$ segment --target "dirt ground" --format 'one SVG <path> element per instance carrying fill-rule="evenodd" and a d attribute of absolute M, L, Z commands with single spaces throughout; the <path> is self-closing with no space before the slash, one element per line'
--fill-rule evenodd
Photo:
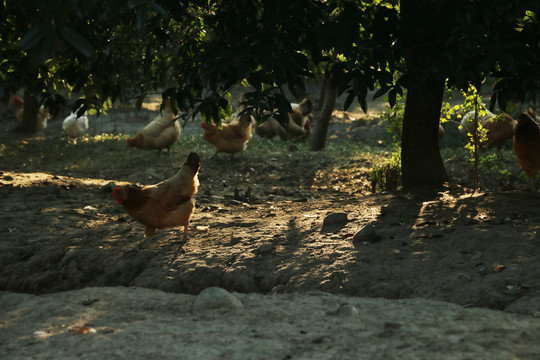
<path fill-rule="evenodd" d="M 464 161 L 450 160 L 446 165 L 453 182 L 442 190 L 422 189 L 373 194 L 367 177 L 373 162 L 368 159 L 333 159 L 298 150 L 293 143 L 288 154 L 267 158 L 241 154 L 232 160 L 225 156 L 208 159 L 213 152 L 210 146 L 204 150 L 197 204 L 190 227 L 190 239 L 185 245 L 181 243 L 182 230 L 163 230 L 151 239 L 143 239 L 144 228 L 124 212 L 111 198 L 112 185 L 130 182 L 154 183 L 172 175 L 189 151 L 174 148 L 169 157 L 139 151 L 132 156 L 132 164 L 114 163 L 114 148 L 111 152 L 111 165 L 89 175 L 67 170 L 55 173 L 42 169 L 39 162 L 20 158 L 20 166 L 0 168 L 0 289 L 5 297 L 13 293 L 46 294 L 96 287 L 139 287 L 192 295 L 214 286 L 245 295 L 238 295 L 245 302 L 262 302 L 284 293 L 289 301 L 317 298 L 301 294 L 317 291 L 329 296 L 349 296 L 333 303 L 357 301 L 361 298 L 409 299 L 418 298 L 454 303 L 462 308 L 485 308 L 521 314 L 533 322 L 524 327 L 540 332 L 540 221 L 539 194 L 530 192 L 513 158 L 505 158 L 514 177 L 502 181 L 490 176 L 484 181 L 491 191 L 471 192 L 470 170 L 465 170 Z M 337 112 L 329 134 L 332 142 L 345 132 L 349 140 L 365 139 L 376 146 L 385 133 L 384 126 L 355 112 Z M 333 213 L 346 213 L 347 221 L 323 227 L 324 218 Z M 129 129 L 123 122 L 103 124 L 127 133 L 147 121 L 141 117 Z M 357 241 L 354 235 L 367 226 L 375 230 L 371 237 Z M 1 143 L 37 141 L 24 139 L 5 132 Z M 62 160 L 62 154 L 47 153 L 40 161 L 48 163 Z M 397 304 L 411 304 L 379 300 L 390 310 Z M 521 354 L 526 358 L 540 350 L 530 348 Z M 198 127 L 193 127 L 181 136 L 197 135 Z M 267 358 L 289 358 L 287 352 Z M 503 314 L 490 312 L 495 319 Z M 367 358 L 387 358 L 381 354 Z M 250 358 L 265 358 L 254 353 Z M 15 354 L 4 347 L 5 354 Z M 419 309 L 426 305 L 419 300 Z"/>

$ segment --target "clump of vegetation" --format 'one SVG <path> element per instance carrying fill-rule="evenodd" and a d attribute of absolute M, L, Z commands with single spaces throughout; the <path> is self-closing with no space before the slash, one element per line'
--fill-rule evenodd
<path fill-rule="evenodd" d="M 370 172 L 369 176 L 372 192 L 395 191 L 401 186 L 402 182 L 401 161 L 401 157 L 399 152 L 393 152 L 391 158 L 387 161 L 379 165 L 375 165 Z"/>
<path fill-rule="evenodd" d="M 398 94 L 395 103 L 393 107 L 388 106 L 386 110 L 381 113 L 380 117 L 388 121 L 387 131 L 392 137 L 392 146 L 393 150 L 390 159 L 383 163 L 373 167 L 369 175 L 372 192 L 385 191 L 396 191 L 402 183 L 401 160 L 401 141 L 403 122 L 403 118 L 405 110 L 404 96 Z"/>
<path fill-rule="evenodd" d="M 500 181 L 507 181 L 511 176 L 511 172 L 507 168 L 506 164 L 500 161 L 496 154 L 486 154 L 479 157 L 480 164 L 482 169 L 493 172 L 495 173 L 495 177 Z"/>
<path fill-rule="evenodd" d="M 487 130 L 482 124 L 482 119 L 486 117 L 489 113 L 485 103 L 483 103 L 480 95 L 475 87 L 471 85 L 467 91 L 461 91 L 464 98 L 463 104 L 452 106 L 448 103 L 443 104 L 442 111 L 442 116 L 449 120 L 454 116 L 461 120 L 465 113 L 474 112 L 474 115 L 470 117 L 469 121 L 470 125 L 466 126 L 467 134 L 469 140 L 464 147 L 468 155 L 468 159 L 474 170 L 474 189 L 481 188 L 481 180 L 479 171 L 479 167 L 485 170 L 494 171 L 498 172 L 500 178 L 503 180 L 508 178 L 510 174 L 503 162 L 498 162 L 496 156 L 488 153 L 480 154 L 480 150 L 485 146 L 488 139 L 487 134 Z M 491 121 L 504 121 L 505 115 L 500 113 Z M 463 124 L 459 124 L 459 128 L 463 132 Z"/>

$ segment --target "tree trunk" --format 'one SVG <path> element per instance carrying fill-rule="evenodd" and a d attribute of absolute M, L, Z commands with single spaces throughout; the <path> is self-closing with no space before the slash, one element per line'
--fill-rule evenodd
<path fill-rule="evenodd" d="M 22 120 L 16 130 L 27 133 L 34 133 L 38 130 L 36 128 L 37 122 L 37 116 L 39 109 L 39 103 L 37 97 L 30 92 L 32 91 L 25 89 L 23 98 L 24 104 L 24 108 Z"/>
<path fill-rule="evenodd" d="M 437 33 L 439 24 L 444 21 L 446 2 L 410 0 L 403 0 L 399 3 L 401 7 L 399 36 L 407 69 L 407 94 L 403 124 L 401 162 L 402 160 L 402 182 L 405 187 L 420 185 L 440 186 L 447 181 L 447 176 L 439 150 L 438 135 L 439 122 L 445 83 L 445 76 L 436 74 L 439 70 L 433 65 L 440 63 L 440 54 L 447 38 L 443 34 Z"/>
<path fill-rule="evenodd" d="M 427 185 L 440 186 L 448 180 L 439 149 L 438 137 L 440 114 L 444 90 L 444 80 L 436 79 L 426 80 L 425 86 L 408 88 L 403 124 L 401 157 L 402 165 L 402 180 L 405 187 L 420 185 Z"/>
<path fill-rule="evenodd" d="M 326 98 L 325 92 L 326 94 L 326 78 L 324 78 L 321 85 L 319 95 L 319 100 L 317 103 L 316 108 L 317 110 L 321 110 L 324 102 L 325 96 Z"/>
<path fill-rule="evenodd" d="M 324 98 L 322 108 L 318 118 L 315 124 L 315 128 L 312 137 L 311 150 L 316 151 L 322 150 L 325 146 L 328 128 L 332 113 L 335 107 L 337 96 L 337 86 L 334 85 L 331 78 L 325 77 L 324 87 L 325 89 L 324 94 Z"/>

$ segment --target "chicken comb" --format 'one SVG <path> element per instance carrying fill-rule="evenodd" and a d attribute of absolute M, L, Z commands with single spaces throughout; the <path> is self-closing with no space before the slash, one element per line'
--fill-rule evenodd
<path fill-rule="evenodd" d="M 112 195 L 113 199 L 114 198 L 117 203 L 122 204 L 123 201 L 122 201 L 121 197 L 118 196 L 118 192 L 119 192 L 123 189 L 119 186 L 118 186 L 113 190 Z"/>

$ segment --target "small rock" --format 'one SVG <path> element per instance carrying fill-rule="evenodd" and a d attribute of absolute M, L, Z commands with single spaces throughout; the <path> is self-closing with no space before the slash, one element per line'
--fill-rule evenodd
<path fill-rule="evenodd" d="M 274 248 L 272 244 L 264 244 L 260 246 L 258 250 L 258 253 L 262 255 L 265 254 L 270 253 L 272 252 Z"/>
<path fill-rule="evenodd" d="M 326 216 L 324 220 L 322 225 L 321 232 L 326 233 L 334 233 L 338 231 L 345 226 L 348 220 L 348 216 L 347 213 L 333 213 Z"/>
<path fill-rule="evenodd" d="M 358 311 L 356 307 L 352 305 L 348 304 L 342 304 L 337 311 L 338 315 L 346 317 L 355 316 L 359 315 L 358 314 Z"/>
<path fill-rule="evenodd" d="M 217 287 L 209 287 L 201 292 L 195 299 L 192 306 L 192 312 L 195 314 L 205 312 L 212 310 L 223 310 L 225 311 L 237 309 L 243 307 L 243 306 L 239 299 L 224 289 Z"/>
<path fill-rule="evenodd" d="M 239 236 L 235 237 L 233 235 L 233 238 L 232 236 L 228 245 L 235 245 L 241 242 L 244 239 L 241 237 L 237 237 Z"/>
<path fill-rule="evenodd" d="M 367 224 L 364 228 L 358 231 L 353 237 L 353 242 L 365 243 L 366 242 L 375 242 L 377 235 L 374 228 L 372 224 Z"/>
<path fill-rule="evenodd" d="M 343 224 L 347 222 L 348 221 L 348 217 L 347 213 L 333 213 L 327 216 L 326 216 L 323 222 L 323 226 L 329 226 L 339 224 Z"/>
<path fill-rule="evenodd" d="M 114 182 L 110 182 L 100 188 L 102 192 L 104 192 L 108 193 L 113 191 L 114 190 L 116 186 Z"/>

